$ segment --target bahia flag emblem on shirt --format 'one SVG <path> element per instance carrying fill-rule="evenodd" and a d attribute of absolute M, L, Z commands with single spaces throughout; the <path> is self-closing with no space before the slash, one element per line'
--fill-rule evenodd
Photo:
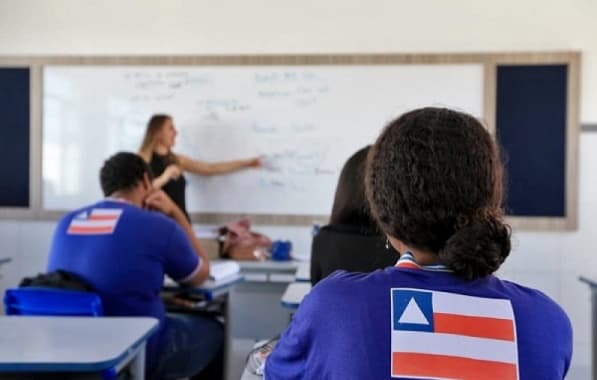
<path fill-rule="evenodd" d="M 509 300 L 477 297 L 443 292 L 401 288 L 392 288 L 391 292 L 392 314 L 391 347 L 391 376 L 395 378 L 512 380 L 518 379 L 518 357 L 514 314 Z"/>
<path fill-rule="evenodd" d="M 90 211 L 84 211 L 73 217 L 68 228 L 67 233 L 73 235 L 91 235 L 112 234 L 117 224 L 123 209 L 93 209 Z"/>

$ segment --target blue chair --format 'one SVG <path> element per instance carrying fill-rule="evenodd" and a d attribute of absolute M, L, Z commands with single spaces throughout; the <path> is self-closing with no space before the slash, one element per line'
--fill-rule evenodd
<path fill-rule="evenodd" d="M 103 309 L 100 297 L 95 293 L 69 290 L 45 287 L 25 287 L 19 288 L 7 289 L 4 296 L 5 314 L 12 315 L 78 316 L 103 316 Z"/>

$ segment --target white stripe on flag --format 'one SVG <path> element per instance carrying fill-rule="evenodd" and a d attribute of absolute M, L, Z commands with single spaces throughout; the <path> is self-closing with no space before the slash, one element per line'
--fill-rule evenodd
<path fill-rule="evenodd" d="M 103 227 L 114 227 L 116 223 L 116 220 L 110 219 L 112 220 L 81 220 L 73 219 L 71 222 L 70 227 L 96 228 Z"/>
<path fill-rule="evenodd" d="M 514 318 L 512 307 L 510 301 L 506 299 L 497 299 L 476 297 L 457 294 L 453 294 L 442 292 L 437 292 L 433 291 L 433 306 L 434 312 L 439 313 L 457 314 L 462 315 L 485 317 L 508 319 L 513 320 Z"/>
<path fill-rule="evenodd" d="M 494 318 L 507 319 L 513 320 L 514 318 L 512 307 L 510 301 L 506 299 L 500 299 L 486 298 L 436 291 L 427 291 L 419 289 L 407 288 L 395 288 L 401 290 L 410 290 L 418 292 L 428 292 L 432 293 L 433 313 L 442 313 Z"/>
<path fill-rule="evenodd" d="M 122 209 L 93 209 L 91 213 L 92 215 L 105 216 L 118 216 L 122 213 Z"/>
<path fill-rule="evenodd" d="M 507 341 L 463 336 L 459 335 L 409 331 L 392 331 L 392 351 L 397 352 L 431 354 L 453 356 L 517 364 L 517 350 L 516 343 Z"/>

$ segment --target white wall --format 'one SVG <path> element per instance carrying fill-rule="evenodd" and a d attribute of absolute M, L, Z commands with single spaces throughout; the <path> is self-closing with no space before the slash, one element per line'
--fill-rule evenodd
<path fill-rule="evenodd" d="M 583 123 L 597 123 L 597 2 L 593 0 L 505 0 L 492 2 L 467 0 L 370 0 L 292 1 L 288 0 L 218 1 L 94 0 L 0 0 L 0 55 L 58 54 L 123 55 L 306 53 L 351 53 L 532 51 L 577 50 L 582 52 L 581 119 Z M 567 233 L 514 233 L 515 248 L 509 260 L 500 272 L 503 276 L 541 289 L 558 301 L 571 317 L 575 331 L 574 373 L 569 378 L 586 379 L 590 362 L 590 324 L 589 291 L 576 280 L 580 273 L 597 277 L 597 253 L 592 251 L 597 244 L 597 221 L 592 217 L 597 211 L 597 173 L 588 166 L 597 160 L 597 134 L 581 134 L 580 155 L 580 215 L 578 231 Z M 12 255 L 16 262 L 4 269 L 5 277 L 0 284 L 14 283 L 21 275 L 42 271 L 54 223 L 0 221 L 0 241 L 3 247 L 1 256 Z M 262 227 L 274 237 L 292 237 L 301 251 L 309 248 L 308 228 Z"/>
<path fill-rule="evenodd" d="M 0 0 L 0 54 L 122 54 L 127 55 L 150 54 L 335 53 L 347 52 L 438 52 L 517 51 L 576 49 L 583 52 L 583 86 L 582 121 L 597 120 L 597 107 L 589 107 L 597 102 L 597 22 L 597 3 L 592 0 L 506 0 L 500 1 L 444 0 L 327 0 L 255 0 L 249 1 L 209 0 L 104 0 Z"/>

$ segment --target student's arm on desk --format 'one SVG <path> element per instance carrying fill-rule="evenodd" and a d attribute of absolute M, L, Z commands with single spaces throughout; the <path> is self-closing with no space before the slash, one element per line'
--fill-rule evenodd
<path fill-rule="evenodd" d="M 190 242 L 193 249 L 199 258 L 200 262 L 199 270 L 184 281 L 185 284 L 194 285 L 201 285 L 206 279 L 207 281 L 210 271 L 210 265 L 208 256 L 196 237 L 191 225 L 184 214 L 164 192 L 160 190 L 153 193 L 145 200 L 146 204 L 151 207 L 159 210 L 172 218 L 178 223 L 185 233 Z"/>

